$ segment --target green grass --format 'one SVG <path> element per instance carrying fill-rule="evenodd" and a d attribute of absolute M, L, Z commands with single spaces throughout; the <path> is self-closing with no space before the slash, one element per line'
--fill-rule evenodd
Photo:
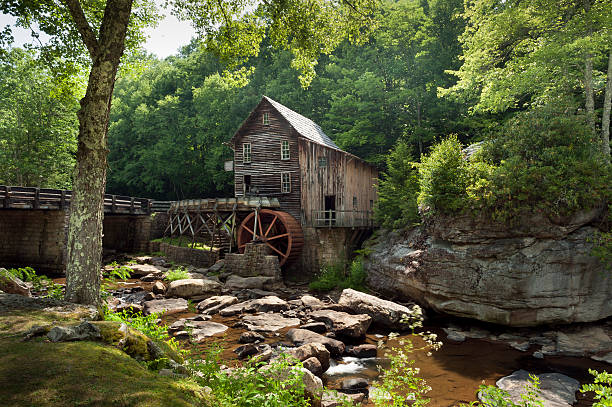
<path fill-rule="evenodd" d="M 163 237 L 151 241 L 156 242 L 160 242 L 169 244 L 175 246 L 183 247 L 187 247 L 200 250 L 219 250 L 216 248 L 212 248 L 204 243 L 200 242 L 192 242 L 186 238 L 182 238 Z"/>
<path fill-rule="evenodd" d="M 169 281 L 170 282 L 178 280 L 187 279 L 191 278 L 190 277 L 190 276 L 186 269 L 181 266 L 180 266 L 175 269 L 168 271 L 166 274 L 165 280 Z"/>

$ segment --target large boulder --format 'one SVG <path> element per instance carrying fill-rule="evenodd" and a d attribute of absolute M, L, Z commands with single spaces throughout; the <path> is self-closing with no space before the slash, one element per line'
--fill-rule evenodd
<path fill-rule="evenodd" d="M 132 278 L 141 277 L 147 276 L 147 275 L 151 274 L 155 276 L 161 276 L 167 270 L 166 268 L 153 265 L 149 264 L 137 264 L 128 266 L 131 270 L 130 274 Z"/>
<path fill-rule="evenodd" d="M 243 277 L 235 275 L 231 275 L 226 281 L 225 286 L 228 289 L 232 290 L 253 289 L 260 289 L 267 288 L 274 284 L 277 280 L 273 277 L 267 276 L 257 276 Z"/>
<path fill-rule="evenodd" d="M 596 229 L 587 224 L 598 216 L 598 211 L 589 211 L 564 219 L 548 219 L 538 215 L 516 217 L 516 227 L 467 216 L 450 218 L 435 216 L 424 225 L 403 234 L 393 233 L 382 233 L 371 246 L 371 254 L 366 265 L 369 285 L 378 291 L 393 297 L 410 298 L 439 312 L 511 326 L 524 326 L 595 321 L 612 316 L 612 274 L 605 271 L 600 261 L 591 254 Z"/>
<path fill-rule="evenodd" d="M 70 341 L 91 340 L 95 340 L 101 338 L 100 328 L 87 321 L 75 326 L 56 326 L 51 329 L 50 330 L 47 335 L 51 342 L 63 342 Z"/>
<path fill-rule="evenodd" d="M 580 388 L 580 383 L 574 379 L 559 373 L 547 373 L 537 375 L 540 382 L 540 386 L 539 399 L 543 402 L 542 407 L 571 407 L 576 401 L 575 393 Z M 524 370 L 518 370 L 511 375 L 499 379 L 496 383 L 497 387 L 508 392 L 512 401 L 517 404 L 520 404 L 522 400 L 522 395 L 526 395 L 529 384 L 529 373 Z M 478 397 L 486 404 L 488 399 L 486 395 L 481 392 Z"/>
<path fill-rule="evenodd" d="M 379 298 L 375 296 L 351 289 L 344 289 L 340 297 L 338 304 L 354 312 L 369 315 L 372 319 L 373 323 L 396 329 L 400 326 L 400 322 L 404 316 L 416 316 L 420 315 L 420 310 L 415 304 L 409 307 L 390 301 Z"/>
<path fill-rule="evenodd" d="M 341 341 L 324 336 L 308 330 L 303 329 L 293 328 L 287 332 L 286 336 L 294 345 L 299 346 L 312 343 L 319 343 L 324 345 L 332 356 L 339 356 L 343 354 L 345 349 L 345 344 Z"/>
<path fill-rule="evenodd" d="M 313 342 L 315 343 L 307 343 L 298 347 L 290 349 L 287 352 L 288 355 L 293 357 L 303 362 L 304 361 L 311 358 L 316 358 L 319 362 L 324 373 L 329 367 L 330 365 L 330 353 L 323 343 Z"/>
<path fill-rule="evenodd" d="M 352 315 L 345 312 L 341 312 L 327 309 L 314 311 L 309 314 L 310 318 L 325 323 L 330 330 L 339 335 L 357 339 L 364 336 L 371 323 L 372 319 L 369 315 L 362 314 Z"/>
<path fill-rule="evenodd" d="M 167 296 L 170 297 L 190 298 L 197 299 L 202 299 L 217 293 L 221 288 L 221 284 L 215 281 L 207 279 L 185 279 L 181 280 L 178 280 L 171 282 L 167 289 Z"/>
<path fill-rule="evenodd" d="M 0 268 L 0 290 L 8 294 L 16 294 L 28 297 L 31 297 L 30 289 L 28 287 L 22 280 L 10 273 L 4 268 Z"/>

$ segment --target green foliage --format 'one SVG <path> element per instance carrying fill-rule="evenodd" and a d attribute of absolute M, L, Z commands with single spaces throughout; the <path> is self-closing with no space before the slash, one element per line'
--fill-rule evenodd
<path fill-rule="evenodd" d="M 411 161 L 410 147 L 407 142 L 400 140 L 387 157 L 387 171 L 383 173 L 379 182 L 378 199 L 375 209 L 375 217 L 382 227 L 394 229 L 400 229 L 408 225 L 417 223 L 419 219 L 417 196 L 419 192 L 418 173 L 416 168 L 417 164 Z"/>
<path fill-rule="evenodd" d="M 594 398 L 596 401 L 593 405 L 593 407 L 608 407 L 612 406 L 612 374 L 605 371 L 601 372 L 601 373 L 591 369 L 589 369 L 589 373 L 594 376 L 594 383 L 584 384 L 580 390 L 581 393 L 590 392 L 594 392 L 595 394 Z"/>
<path fill-rule="evenodd" d="M 418 203 L 427 213 L 454 213 L 464 208 L 468 181 L 468 171 L 467 164 L 463 158 L 462 147 L 456 136 L 450 136 L 434 146 L 430 154 L 423 156 L 418 167 L 420 191 L 418 197 Z"/>
<path fill-rule="evenodd" d="M 48 297 L 56 299 L 63 299 L 64 294 L 62 285 L 56 283 L 45 275 L 37 275 L 34 269 L 30 267 L 26 267 L 24 268 L 13 268 L 6 270 L 11 274 L 25 282 L 32 282 L 34 292 L 43 294 L 42 297 Z"/>
<path fill-rule="evenodd" d="M 170 339 L 167 330 L 167 326 L 158 324 L 159 315 L 154 313 L 148 315 L 144 315 L 141 313 L 133 313 L 128 311 L 114 312 L 107 309 L 104 315 L 104 319 L 108 321 L 114 321 L 123 323 L 137 330 L 151 338 L 162 341 L 166 341 Z"/>
<path fill-rule="evenodd" d="M 612 271 L 612 231 L 606 232 L 597 232 L 593 240 L 594 245 L 591 254 L 599 259 L 604 266 L 606 270 Z M 612 203 L 608 207 L 608 224 L 612 226 Z"/>
<path fill-rule="evenodd" d="M 109 283 L 113 283 L 119 280 L 126 280 L 130 278 L 133 271 L 128 265 L 120 265 L 116 262 L 113 262 L 107 265 L 113 268 L 112 269 L 104 272 L 105 276 L 105 281 Z"/>
<path fill-rule="evenodd" d="M 358 255 L 350 264 L 347 271 L 344 262 L 339 262 L 327 265 L 322 268 L 321 272 L 314 281 L 309 284 L 309 288 L 314 291 L 327 292 L 337 288 L 339 289 L 352 288 L 361 291 L 367 291 L 366 286 L 366 280 L 367 274 L 363 265 L 363 259 Z"/>
<path fill-rule="evenodd" d="M 59 77 L 47 66 L 36 60 L 36 53 L 15 48 L 8 51 L 4 58 L 0 57 L 0 184 L 52 188 L 70 188 L 78 126 L 75 114 L 78 108 L 78 98 L 81 91 L 76 77 Z"/>
<path fill-rule="evenodd" d="M 178 237 L 164 237 L 162 238 L 154 239 L 153 242 L 161 242 L 176 246 L 183 247 L 187 247 L 200 250 L 211 250 L 211 247 L 201 242 L 195 241 L 193 242 L 186 238 Z M 160 255 L 164 255 L 163 252 L 156 252 L 162 254 Z"/>
<path fill-rule="evenodd" d="M 177 268 L 169 270 L 166 274 L 165 279 L 166 280 L 170 282 L 190 278 L 189 274 L 186 269 L 182 266 L 178 266 Z"/>

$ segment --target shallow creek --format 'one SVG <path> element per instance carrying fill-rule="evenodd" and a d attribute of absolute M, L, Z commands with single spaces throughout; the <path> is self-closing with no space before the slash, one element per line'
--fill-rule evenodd
<path fill-rule="evenodd" d="M 526 352 L 518 351 L 505 344 L 482 339 L 471 339 L 458 343 L 447 340 L 442 328 L 454 321 L 450 317 L 435 317 L 428 320 L 424 330 L 436 333 L 444 345 L 429 357 L 426 350 L 417 350 L 412 353 L 416 367 L 420 368 L 420 375 L 432 389 L 428 394 L 431 399 L 429 406 L 436 407 L 455 406 L 463 402 L 468 403 L 477 399 L 476 393 L 480 384 L 494 385 L 495 381 L 519 369 L 524 369 L 532 373 L 558 372 L 574 378 L 584 384 L 593 381 L 587 369 L 610 370 L 609 365 L 586 358 L 568 357 L 547 357 L 538 360 L 531 355 L 538 348 L 534 346 Z M 378 350 L 378 358 L 359 359 L 348 356 L 335 361 L 322 378 L 327 388 L 338 389 L 343 378 L 366 378 L 371 384 L 379 377 L 378 367 L 386 368 L 390 361 L 382 355 L 392 347 L 400 347 L 399 341 L 410 339 L 416 348 L 422 348 L 425 344 L 419 336 L 405 334 L 393 339 L 388 338 L 389 331 L 371 331 L 361 343 L 377 344 L 380 339 L 384 342 L 384 348 Z M 241 320 L 237 317 L 222 317 L 216 314 L 210 321 L 222 323 L 229 327 L 224 333 L 208 338 L 199 347 L 203 350 L 215 342 L 223 346 L 222 359 L 227 366 L 235 366 L 242 363 L 233 350 L 239 346 L 238 339 L 245 329 L 233 326 Z M 290 345 L 285 336 L 287 329 L 272 333 L 265 333 L 265 343 L 272 345 Z M 185 312 L 164 316 L 161 321 L 165 324 L 170 324 L 178 319 L 192 317 L 198 314 Z M 151 285 L 137 280 L 130 280 L 123 283 L 119 282 L 117 287 L 129 287 L 140 286 L 149 291 Z M 576 396 L 578 401 L 574 406 L 585 407 L 593 405 L 592 399 L 577 392 Z M 374 406 L 370 403 L 366 406 Z"/>

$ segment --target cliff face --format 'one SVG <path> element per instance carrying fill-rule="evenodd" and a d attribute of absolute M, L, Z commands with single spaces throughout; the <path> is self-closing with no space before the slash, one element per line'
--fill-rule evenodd
<path fill-rule="evenodd" d="M 390 296 L 410 298 L 439 312 L 511 326 L 533 326 L 543 324 L 596 321 L 612 315 L 612 273 L 605 270 L 597 258 L 590 256 L 592 238 L 597 229 L 589 225 L 599 214 L 598 210 L 563 219 L 549 219 L 539 215 L 524 216 L 517 224 L 522 226 L 513 228 L 469 217 L 436 218 L 406 234 L 382 233 L 371 247 L 373 251 L 366 264 L 369 284 L 375 289 Z"/>

